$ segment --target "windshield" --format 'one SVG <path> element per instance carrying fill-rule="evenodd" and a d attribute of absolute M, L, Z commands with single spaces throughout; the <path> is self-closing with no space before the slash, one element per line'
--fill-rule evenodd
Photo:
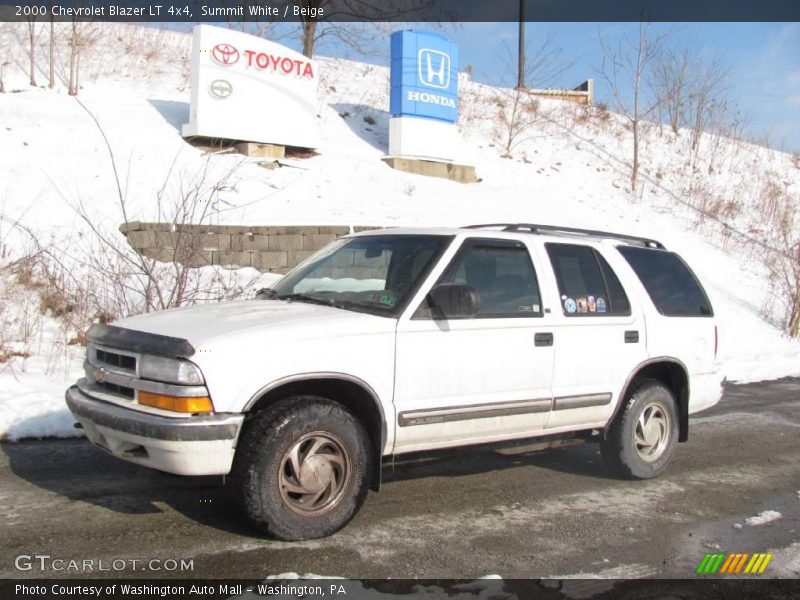
<path fill-rule="evenodd" d="M 399 313 L 410 299 L 437 258 L 452 238 L 438 235 L 399 235 L 375 235 L 346 238 L 333 243 L 281 279 L 273 288 L 268 298 L 319 303 L 345 309 L 387 316 L 393 316 Z"/>

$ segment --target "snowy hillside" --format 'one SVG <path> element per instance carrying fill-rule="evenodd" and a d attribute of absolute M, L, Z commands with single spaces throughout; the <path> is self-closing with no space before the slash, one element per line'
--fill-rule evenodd
<path fill-rule="evenodd" d="M 203 205 L 206 222 L 231 224 L 458 225 L 486 222 L 554 223 L 655 237 L 683 255 L 705 284 L 721 323 L 720 354 L 729 380 L 748 381 L 800 374 L 800 342 L 786 338 L 779 328 L 788 302 L 769 277 L 763 246 L 781 242 L 772 225 L 778 213 L 796 220 L 800 167 L 798 158 L 742 142 L 707 136 L 694 154 L 685 139 L 652 125 L 645 139 L 642 184 L 636 194 L 630 192 L 630 132 L 616 114 L 543 99 L 527 110 L 525 130 L 510 143 L 507 113 L 513 94 L 461 78 L 460 130 L 464 140 L 462 161 L 476 165 L 481 183 L 466 185 L 394 171 L 380 161 L 388 149 L 388 68 L 320 57 L 319 120 L 323 141 L 317 157 L 288 160 L 289 166 L 267 171 L 254 160 L 230 153 L 206 153 L 183 142 L 179 127 L 189 119 L 189 35 L 130 26 L 97 25 L 83 58 L 79 99 L 68 96 L 63 82 L 47 90 L 45 34 L 40 35 L 38 87 L 29 86 L 23 29 L 8 24 L 0 33 L 0 47 L 9 54 L 3 76 L 6 93 L 0 95 L 0 405 L 0 434 L 12 439 L 41 435 L 72 435 L 72 420 L 63 405 L 63 389 L 81 373 L 82 351 L 79 329 L 86 326 L 87 312 L 76 318 L 67 298 L 49 298 L 41 272 L 27 273 L 17 260 L 46 246 L 74 280 L 89 277 L 94 235 L 78 214 L 82 210 L 105 235 L 122 237 L 116 229 L 123 219 L 108 146 L 113 152 L 128 220 L 155 221 L 174 200 L 194 190 Z M 250 293 L 259 274 L 251 269 L 222 274 L 229 288 Z"/>

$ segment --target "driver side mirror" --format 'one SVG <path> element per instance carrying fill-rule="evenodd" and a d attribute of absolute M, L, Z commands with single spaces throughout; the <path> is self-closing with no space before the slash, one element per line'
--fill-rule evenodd
<path fill-rule="evenodd" d="M 461 318 L 472 317 L 477 313 L 479 302 L 477 294 L 473 287 L 465 284 L 453 283 L 443 283 L 433 288 L 428 297 L 432 309 L 436 318 Z"/>

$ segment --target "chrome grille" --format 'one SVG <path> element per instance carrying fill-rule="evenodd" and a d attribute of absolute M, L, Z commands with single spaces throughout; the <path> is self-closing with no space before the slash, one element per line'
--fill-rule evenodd
<path fill-rule="evenodd" d="M 128 405 L 137 402 L 139 392 L 146 392 L 181 397 L 199 397 L 208 396 L 208 389 L 203 385 L 191 385 L 173 384 L 140 378 L 137 373 L 142 355 L 131 351 L 98 346 L 90 342 L 87 351 L 87 356 L 84 365 L 85 378 L 78 381 L 78 387 L 89 396 L 123 405 Z"/>
<path fill-rule="evenodd" d="M 119 385 L 109 382 L 94 381 L 95 385 L 110 393 L 114 394 L 133 400 L 135 397 L 135 390 L 132 388 Z"/>
<path fill-rule="evenodd" d="M 136 358 L 132 356 L 117 353 L 107 350 L 96 348 L 95 353 L 95 364 L 103 364 L 134 372 L 136 371 Z"/>
<path fill-rule="evenodd" d="M 84 367 L 88 382 L 92 384 L 97 391 L 109 394 L 116 398 L 126 401 L 133 401 L 136 397 L 136 388 L 132 385 L 136 378 L 137 360 L 137 355 L 113 349 L 99 347 L 94 344 L 90 344 L 87 350 L 87 358 Z"/>

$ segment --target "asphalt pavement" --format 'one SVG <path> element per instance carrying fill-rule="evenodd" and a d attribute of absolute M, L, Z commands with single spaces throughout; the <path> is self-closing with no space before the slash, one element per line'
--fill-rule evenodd
<path fill-rule="evenodd" d="M 230 500 L 222 478 L 184 478 L 162 474 L 108 457 L 84 440 L 50 440 L 0 444 L 0 536 L 3 540 L 0 577 L 167 577 L 258 578 L 290 572 L 358 578 L 473 578 L 495 574 L 507 579 L 579 576 L 692 578 L 706 552 L 772 552 L 773 557 L 762 577 L 800 578 L 800 379 L 728 387 L 721 404 L 691 419 L 690 442 L 679 445 L 674 463 L 664 475 L 650 481 L 623 481 L 608 473 L 594 444 L 507 456 L 490 451 L 387 466 L 381 493 L 371 493 L 358 517 L 340 533 L 325 539 L 298 543 L 277 542 L 253 533 Z"/>

